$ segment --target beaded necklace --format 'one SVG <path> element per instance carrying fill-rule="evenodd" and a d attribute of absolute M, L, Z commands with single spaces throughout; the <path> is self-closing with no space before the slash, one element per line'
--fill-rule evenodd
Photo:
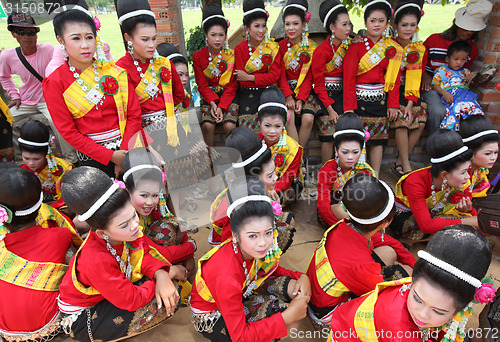
<path fill-rule="evenodd" d="M 157 94 L 159 90 L 158 86 L 156 85 L 157 83 L 156 75 L 157 76 L 154 66 L 153 59 L 150 59 L 149 63 L 149 67 L 151 68 L 152 79 L 150 83 L 145 77 L 145 75 L 142 71 L 142 69 L 139 64 L 139 63 L 131 54 L 132 60 L 133 58 L 133 63 L 135 66 L 141 78 L 141 80 L 146 86 L 145 90 L 149 97 L 154 99 Z"/>
<path fill-rule="evenodd" d="M 384 48 L 383 44 L 379 44 L 378 51 L 372 52 L 370 47 L 369 45 L 368 38 L 364 36 L 363 41 L 364 41 L 367 52 L 368 52 L 370 61 L 375 64 L 377 63 L 384 58 L 383 51 L 382 51 Z"/>
<path fill-rule="evenodd" d="M 444 195 L 443 194 L 443 199 L 438 203 L 437 204 L 435 186 L 433 181 L 431 187 L 431 192 L 433 208 L 432 207 L 431 212 L 432 214 L 436 214 L 444 208 L 445 206 L 444 202 L 446 201 L 449 195 L 451 189 L 446 186 L 446 191 Z"/>
<path fill-rule="evenodd" d="M 296 71 L 300 66 L 300 53 L 298 53 L 296 57 L 292 59 L 292 55 L 291 50 L 292 46 L 289 39 L 288 40 L 287 45 L 287 49 L 289 57 L 288 62 L 288 67 L 293 70 Z M 302 39 L 299 46 L 299 51 L 301 51 L 305 48 L 308 48 L 308 40 L 306 40 Z"/>
<path fill-rule="evenodd" d="M 247 40 L 248 48 L 249 52 L 250 60 L 252 60 L 252 64 L 257 68 L 261 68 L 263 63 L 262 61 L 263 51 L 263 44 L 261 41 L 260 43 L 256 49 L 258 48 L 259 50 L 259 54 L 258 58 L 254 58 L 253 55 L 252 48 L 250 44 L 249 40 Z"/>
<path fill-rule="evenodd" d="M 216 58 L 217 59 L 212 58 L 212 57 L 209 50 L 209 55 L 208 59 L 209 63 L 210 73 L 214 78 L 216 78 L 220 77 L 221 73 L 220 69 L 218 68 L 217 63 L 213 63 L 213 61 L 218 61 L 222 60 L 222 49 L 221 49 L 218 54 Z"/>
<path fill-rule="evenodd" d="M 105 95 L 99 91 L 99 73 L 97 65 L 95 61 L 92 64 L 94 74 L 94 78 L 95 84 L 91 86 L 87 84 L 80 78 L 80 74 L 77 72 L 75 67 L 71 65 L 68 60 L 69 69 L 73 74 L 73 75 L 76 80 L 76 82 L 86 94 L 84 97 L 85 100 L 97 107 L 99 105 L 104 101 Z"/>
<path fill-rule="evenodd" d="M 248 298 L 256 287 L 258 269 L 257 262 L 258 261 L 254 260 L 255 268 L 255 275 L 254 280 L 250 282 L 250 275 L 246 267 L 247 265 L 245 260 L 244 259 L 242 265 L 245 274 L 247 287 L 243 295 L 244 298 Z"/>
<path fill-rule="evenodd" d="M 125 248 L 127 258 L 127 262 L 126 263 L 122 260 L 120 256 L 118 256 L 116 251 L 109 243 L 107 239 L 105 239 L 106 245 L 106 247 L 110 253 L 114 256 L 119 265 L 121 270 L 129 280 L 131 278 L 132 270 L 132 266 L 130 262 L 130 258 L 129 251 L 125 242 L 123 248 Z"/>
<path fill-rule="evenodd" d="M 340 164 L 338 157 L 337 156 L 335 160 L 337 164 L 337 177 L 341 189 L 343 188 L 344 184 L 342 179 L 343 173 L 341 169 Z M 354 168 L 351 168 L 349 177 L 347 178 L 349 179 L 353 177 L 354 175 Z"/>

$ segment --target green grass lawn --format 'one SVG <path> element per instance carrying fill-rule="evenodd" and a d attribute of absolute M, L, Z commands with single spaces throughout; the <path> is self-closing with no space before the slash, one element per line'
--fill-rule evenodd
<path fill-rule="evenodd" d="M 424 8 L 425 14 L 420 23 L 420 39 L 424 40 L 428 36 L 433 33 L 441 32 L 451 25 L 456 10 L 461 5 L 448 5 L 444 7 L 440 5 L 426 5 Z M 102 25 L 101 31 L 98 34 L 101 39 L 109 43 L 112 54 L 115 60 L 119 59 L 124 53 L 124 48 L 116 14 L 98 15 Z M 201 24 L 201 10 L 194 10 L 186 9 L 182 11 L 184 30 L 187 34 L 191 28 Z M 229 34 L 232 34 L 241 25 L 243 12 L 241 8 L 229 8 L 224 10 L 226 16 L 230 22 Z M 0 23 L 0 48 L 9 48 L 17 46 L 17 42 L 6 29 L 6 20 Z M 39 43 L 46 43 L 57 44 L 51 23 L 41 24 L 41 31 L 38 36 Z M 267 7 L 270 14 L 269 22 L 273 24 L 278 17 L 281 8 L 277 7 Z M 354 25 L 356 31 L 364 27 L 363 21 L 362 17 L 353 15 L 351 19 Z"/>

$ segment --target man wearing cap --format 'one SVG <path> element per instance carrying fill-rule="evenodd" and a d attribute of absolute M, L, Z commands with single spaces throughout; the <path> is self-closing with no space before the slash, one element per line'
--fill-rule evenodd
<path fill-rule="evenodd" d="M 472 46 L 472 50 L 464 67 L 469 69 L 478 55 L 478 50 L 477 46 L 473 41 L 478 32 L 484 29 L 486 25 L 485 19 L 492 9 L 492 3 L 487 0 L 470 0 L 466 6 L 457 10 L 455 14 L 455 18 L 451 27 L 445 31 L 441 33 L 434 34 L 428 37 L 424 43 L 429 53 L 428 63 L 422 78 L 423 100 L 427 103 L 428 113 L 427 127 L 431 133 L 438 130 L 446 112 L 445 106 L 441 101 L 440 95 L 435 90 L 429 90 L 434 71 L 438 68 L 447 64 L 445 61 L 448 47 L 455 41 L 466 41 Z"/>
<path fill-rule="evenodd" d="M 26 13 L 12 13 L 8 18 L 8 29 L 19 44 L 19 48 L 7 49 L 1 53 L 0 64 L 0 82 L 8 93 L 12 100 L 8 105 L 13 117 L 13 140 L 16 161 L 21 164 L 22 160 L 17 140 L 20 135 L 20 129 L 25 122 L 36 119 L 50 126 L 58 141 L 64 158 L 70 162 L 76 162 L 76 154 L 74 150 L 57 132 L 53 124 L 43 96 L 41 81 L 45 75 L 45 70 L 52 57 L 54 49 L 52 45 L 47 43 L 37 45 L 37 34 L 40 30 L 31 15 Z M 22 79 L 22 83 L 17 90 L 12 77 L 15 73 Z M 25 64 L 21 59 L 25 59 Z"/>

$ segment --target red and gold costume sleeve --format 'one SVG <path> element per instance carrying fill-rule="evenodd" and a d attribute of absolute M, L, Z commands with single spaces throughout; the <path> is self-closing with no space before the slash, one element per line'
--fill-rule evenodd
<path fill-rule="evenodd" d="M 385 73 L 390 60 L 385 58 L 370 70 L 362 74 L 357 75 L 359 61 L 367 52 L 364 42 L 359 42 L 350 45 L 343 62 L 344 70 L 344 111 L 350 111 L 358 109 L 357 107 L 356 94 L 356 84 L 384 84 Z M 387 105 L 388 108 L 395 108 L 399 109 L 400 74 L 397 75 L 394 88 L 388 92 Z M 368 40 L 370 50 L 374 45 L 372 41 Z"/>
<path fill-rule="evenodd" d="M 330 62 L 334 55 L 329 39 L 325 39 L 316 49 L 313 54 L 313 58 L 311 68 L 312 74 L 314 81 L 314 89 L 320 100 L 326 108 L 331 105 L 335 102 L 328 96 L 327 90 L 325 86 L 325 77 L 343 77 L 343 66 L 337 68 L 327 74 L 325 70 L 326 64 Z M 334 45 L 335 49 L 338 48 Z"/>
<path fill-rule="evenodd" d="M 270 67 L 264 66 L 259 70 L 253 73 L 255 77 L 255 82 L 246 81 L 244 82 L 240 82 L 241 86 L 245 87 L 262 88 L 278 83 L 280 77 L 282 64 L 280 57 L 278 53 Z M 236 46 L 235 51 L 235 70 L 240 70 L 245 71 L 245 66 L 249 58 L 249 51 L 247 42 L 246 40 Z M 256 49 L 252 48 L 252 53 Z"/>
<path fill-rule="evenodd" d="M 330 225 L 334 224 L 339 221 L 333 214 L 331 210 L 331 197 L 332 187 L 334 182 L 337 178 L 337 162 L 333 159 L 325 163 L 323 167 L 319 170 L 318 175 L 318 193 L 317 208 L 318 212 L 325 221 Z"/>
<path fill-rule="evenodd" d="M 102 104 L 97 107 L 95 106 L 84 116 L 75 120 L 65 103 L 63 95 L 64 91 L 76 80 L 66 63 L 53 72 L 49 77 L 44 79 L 43 84 L 44 96 L 53 121 L 60 134 L 77 150 L 102 164 L 107 165 L 110 161 L 113 154 L 113 150 L 108 149 L 96 143 L 85 135 L 119 128 L 117 110 L 113 96 L 105 96 Z M 121 149 L 128 150 L 128 140 L 136 133 L 141 130 L 141 110 L 135 90 L 129 78 L 128 87 L 128 95 L 127 122 L 122 142 Z"/>
<path fill-rule="evenodd" d="M 144 240 L 151 246 L 152 246 L 164 257 L 172 264 L 176 264 L 191 258 L 194 256 L 194 247 L 192 243 L 184 241 L 179 245 L 163 246 L 157 244 L 148 237 L 144 236 Z M 185 234 L 183 240 L 187 240 L 187 234 Z"/>
<path fill-rule="evenodd" d="M 371 240 L 373 244 L 373 248 L 384 246 L 388 246 L 392 248 L 396 252 L 398 261 L 405 265 L 407 265 L 413 268 L 416 260 L 412 253 L 405 249 L 403 245 L 397 240 L 386 234 L 384 234 L 383 239 L 381 232 L 377 232 L 372 236 Z"/>
<path fill-rule="evenodd" d="M 289 74 L 295 76 L 292 68 L 287 70 L 285 64 L 281 70 L 279 82 L 279 86 L 283 93 L 285 97 L 292 96 L 295 94 L 290 88 L 288 83 L 288 79 L 292 80 L 293 79 L 295 80 L 298 79 L 298 74 L 295 78 L 288 78 Z M 283 64 L 283 58 L 288 49 L 287 45 L 288 41 L 288 37 L 279 42 L 279 53 L 277 58 L 281 58 L 280 59 Z M 300 67 L 298 70 L 300 74 Z"/>
<path fill-rule="evenodd" d="M 429 168 L 413 172 L 402 184 L 402 190 L 404 195 L 407 196 L 409 202 L 410 208 L 420 230 L 426 234 L 434 234 L 439 230 L 449 225 L 457 224 L 461 224 L 461 219 L 433 218 L 431 216 L 429 208 L 427 207 L 426 198 L 431 196 L 432 177 Z"/>
<path fill-rule="evenodd" d="M 75 261 L 74 256 L 70 262 L 70 269 L 65 275 L 60 287 L 60 299 L 64 302 L 76 306 L 86 307 L 95 305 L 103 300 L 107 300 L 120 309 L 134 311 L 147 304 L 155 297 L 155 284 L 153 280 L 149 280 L 138 286 L 132 284 L 122 271 L 116 259 L 106 248 L 104 241 L 98 237 L 94 232 L 90 232 L 88 239 L 83 247 L 77 260 L 76 269 L 78 280 L 81 284 L 95 288 L 101 294 L 95 295 L 86 295 L 78 290 L 73 283 L 70 271 Z M 147 278 L 153 279 L 156 271 L 162 268 L 169 272 L 169 266 L 163 262 L 156 259 L 149 254 L 149 246 L 143 237 L 133 241 L 138 243 L 143 238 L 144 254 L 141 271 Z M 117 254 L 121 256 L 123 245 L 115 248 Z"/>

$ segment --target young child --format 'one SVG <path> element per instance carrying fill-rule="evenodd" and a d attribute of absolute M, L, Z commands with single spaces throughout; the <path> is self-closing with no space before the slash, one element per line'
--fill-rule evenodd
<path fill-rule="evenodd" d="M 333 152 L 333 134 L 335 130 L 335 124 L 339 117 L 344 112 L 343 107 L 343 65 L 344 59 L 351 42 L 349 35 L 351 31 L 351 23 L 347 9 L 338 0 L 326 0 L 320 4 L 319 13 L 323 26 L 330 37 L 321 43 L 315 51 L 311 68 L 314 79 L 314 91 L 317 95 L 318 101 L 322 108 L 316 112 L 316 122 L 319 129 L 319 138 L 322 143 L 322 162 L 325 163 L 332 158 Z M 312 118 L 308 114 L 303 114 L 302 123 L 309 124 L 312 128 Z M 303 140 L 299 138 L 299 143 L 305 146 Z"/>
<path fill-rule="evenodd" d="M 49 340 L 55 337 L 60 331 L 60 315 L 57 305 L 57 298 L 59 294 L 59 285 L 68 267 L 65 262 L 67 252 L 71 245 L 72 236 L 68 229 L 60 227 L 45 229 L 35 221 L 42 202 L 42 194 L 40 182 L 35 176 L 26 170 L 18 168 L 10 168 L 7 172 L 0 172 L 0 180 L 2 187 L 0 194 L 0 257 L 2 268 L 2 275 L 0 283 L 0 335 L 6 341 L 18 341 Z"/>
<path fill-rule="evenodd" d="M 106 60 L 102 51 L 101 44 L 96 36 L 96 27 L 91 14 L 79 5 L 56 14 L 53 23 L 58 42 L 64 45 L 69 59 L 42 82 L 44 96 L 53 120 L 61 135 L 77 149 L 77 154 L 80 165 L 92 166 L 103 170 L 111 177 L 120 177 L 122 162 L 129 145 L 129 140 L 141 130 L 141 110 L 135 90 L 125 70 Z M 99 58 L 95 61 L 92 56 L 97 51 Z"/>
<path fill-rule="evenodd" d="M 276 173 L 278 179 L 275 185 L 275 190 L 279 195 L 281 203 L 293 203 L 300 195 L 303 188 L 302 161 L 302 157 L 303 149 L 294 139 L 289 136 L 284 128 L 287 121 L 287 108 L 285 104 L 285 98 L 282 92 L 278 88 L 271 87 L 262 92 L 260 100 L 260 105 L 258 108 L 258 116 L 260 131 L 259 136 L 271 150 L 276 169 Z"/>
<path fill-rule="evenodd" d="M 39 178 L 44 196 L 44 203 L 48 203 L 55 208 L 59 208 L 64 206 L 60 191 L 60 182 L 65 173 L 74 168 L 73 165 L 65 160 L 54 156 L 50 147 L 51 143 L 48 129 L 46 125 L 36 120 L 32 120 L 27 122 L 22 126 L 18 142 L 24 164 L 19 166 L 29 171 Z"/>
<path fill-rule="evenodd" d="M 277 234 L 274 224 L 274 215 L 278 214 L 271 204 L 271 199 L 267 197 L 264 185 L 253 182 L 249 184 L 243 179 L 237 179 L 231 185 L 228 196 L 231 200 L 227 211 L 233 236 L 203 256 L 199 261 L 198 270 L 190 301 L 195 329 L 212 341 L 268 341 L 285 337 L 289 328 L 305 317 L 311 290 L 308 277 L 300 272 L 289 271 L 279 265 L 280 250 L 276 240 Z"/>
<path fill-rule="evenodd" d="M 365 141 L 367 140 L 361 119 L 354 113 L 345 113 L 338 120 L 336 126 L 336 131 L 334 135 L 335 152 L 336 158 L 328 161 L 318 172 L 318 198 L 317 202 L 318 218 L 319 223 L 328 228 L 342 219 L 345 219 L 349 217 L 347 213 L 340 202 L 342 195 L 342 189 L 348 180 L 358 174 L 368 174 L 375 176 L 373 169 L 365 162 Z"/>
<path fill-rule="evenodd" d="M 236 95 L 237 87 L 237 82 L 233 73 L 235 65 L 234 51 L 229 48 L 227 34 L 229 23 L 220 7 L 216 4 L 208 4 L 204 7 L 202 25 L 207 43 L 208 45 L 193 54 L 193 67 L 196 81 L 201 97 L 201 126 L 204 139 L 208 146 L 213 146 L 215 126 L 221 123 L 226 136 L 236 127 L 238 112 L 238 107 Z"/>
<path fill-rule="evenodd" d="M 471 116 L 461 122 L 460 134 L 465 145 L 473 152 L 473 156 L 471 162 L 468 172 L 470 177 L 470 185 L 468 189 L 468 193 L 472 199 L 486 196 L 490 186 L 488 178 L 489 171 L 494 165 L 498 157 L 500 137 L 498 131 L 494 127 L 492 121 L 486 116 L 478 115 L 476 116 Z"/>
<path fill-rule="evenodd" d="M 464 67 L 471 50 L 471 45 L 464 41 L 457 41 L 448 46 L 446 61 L 447 65 L 436 69 L 432 82 L 432 89 L 436 91 L 442 98 L 441 99 L 446 108 L 446 113 L 440 127 L 446 129 L 451 129 L 457 131 L 460 129 L 460 120 L 465 119 L 471 115 L 485 115 L 477 101 L 477 94 L 469 90 L 466 84 L 475 74 L 470 72 L 470 70 Z"/>
<path fill-rule="evenodd" d="M 467 334 L 466 326 L 468 318 L 472 315 L 472 304 L 477 303 L 485 304 L 492 301 L 496 291 L 493 287 L 493 280 L 485 276 L 491 261 L 491 246 L 481 232 L 468 225 L 452 225 L 437 232 L 425 249 L 417 253 L 420 258 L 415 265 L 412 277 L 396 281 L 379 283 L 374 291 L 367 295 L 350 301 L 342 305 L 333 313 L 329 341 L 379 341 L 387 342 L 406 341 L 410 342 L 445 341 L 462 341 Z M 356 332 L 358 334 L 347 334 L 346 331 Z"/>
<path fill-rule="evenodd" d="M 409 276 L 416 261 L 410 252 L 405 249 L 401 243 L 389 236 L 384 236 L 385 228 L 389 226 L 394 215 L 394 195 L 391 188 L 383 182 L 370 175 L 359 174 L 347 181 L 343 191 L 342 203 L 345 207 L 349 218 L 341 220 L 327 230 L 315 251 L 308 267 L 307 274 L 311 281 L 312 293 L 309 311 L 311 318 L 319 325 L 330 324 L 331 317 L 335 309 L 342 303 L 356 296 L 360 296 L 374 289 L 377 283 L 387 280 L 393 280 Z M 396 259 L 404 265 L 395 265 Z M 361 198 L 355 194 L 364 194 Z"/>
<path fill-rule="evenodd" d="M 307 142 L 312 128 L 314 115 L 317 110 L 318 105 L 312 92 L 313 80 L 311 70 L 313 53 L 317 47 L 316 43 L 308 38 L 308 22 L 311 18 L 311 14 L 308 11 L 308 2 L 305 0 L 288 0 L 283 10 L 283 20 L 286 38 L 279 42 L 280 50 L 280 57 L 283 61 L 284 68 L 282 70 L 279 85 L 286 98 L 288 111 L 287 130 L 291 137 L 300 142 L 304 147 Z M 295 116 L 296 114 L 301 116 L 301 126 L 299 135 L 295 126 Z"/>
<path fill-rule="evenodd" d="M 144 235 L 140 229 L 138 216 L 130 201 L 129 193 L 100 170 L 90 167 L 79 167 L 67 173 L 62 180 L 61 191 L 64 200 L 70 209 L 77 214 L 80 221 L 86 221 L 91 228 L 89 235 L 77 253 L 70 261 L 69 268 L 60 286 L 59 307 L 64 315 L 62 324 L 66 331 L 70 331 L 73 338 L 80 341 L 97 340 L 113 340 L 136 335 L 157 325 L 173 314 L 180 296 L 171 279 L 186 280 L 185 269 L 170 265 L 179 261 L 179 255 L 172 253 L 170 248 L 157 245 Z"/>
<path fill-rule="evenodd" d="M 425 239 L 439 230 L 449 225 L 461 223 L 478 227 L 477 214 L 473 208 L 471 200 L 465 194 L 466 186 L 470 177 L 468 172 L 473 152 L 463 145 L 462 139 L 456 131 L 446 130 L 440 130 L 429 137 L 426 144 L 427 152 L 431 157 L 431 166 L 414 171 L 402 177 L 396 185 L 396 205 L 398 209 L 390 228 L 399 235 L 414 241 Z"/>
<path fill-rule="evenodd" d="M 279 45 L 268 38 L 267 27 L 268 13 L 265 9 L 264 0 L 243 0 L 243 23 L 246 34 L 246 40 L 237 45 L 235 49 L 235 69 L 234 73 L 238 82 L 242 87 L 239 99 L 239 125 L 253 129 L 256 133 L 260 131 L 257 120 L 257 114 L 262 92 L 269 86 L 278 82 L 281 72 L 281 58 L 279 58 Z"/>
<path fill-rule="evenodd" d="M 163 145 L 178 146 L 184 140 L 181 133 L 177 131 L 177 124 L 175 112 L 175 106 L 182 102 L 184 98 L 184 92 L 181 81 L 172 62 L 158 54 L 156 50 L 156 41 L 157 33 L 155 15 L 151 10 L 149 3 L 145 0 L 121 0 L 117 4 L 117 13 L 121 30 L 126 46 L 126 54 L 116 64 L 125 69 L 134 87 L 141 105 L 142 119 L 142 127 L 154 140 L 153 146 L 156 151 L 160 151 Z"/>
<path fill-rule="evenodd" d="M 123 166 L 124 174 L 123 179 L 130 195 L 131 202 L 139 216 L 139 224 L 143 229 L 143 233 L 157 244 L 165 246 L 172 246 L 177 245 L 178 255 L 185 255 L 180 259 L 186 267 L 189 275 L 194 275 L 195 265 L 193 255 L 196 250 L 196 242 L 188 236 L 185 232 L 187 228 L 185 222 L 173 216 L 168 207 L 164 195 L 164 176 L 155 158 L 151 152 L 145 148 L 135 148 L 127 153 L 124 159 Z"/>
<path fill-rule="evenodd" d="M 271 200 L 279 202 L 279 196 L 275 190 L 275 186 L 277 179 L 274 162 L 272 158 L 271 150 L 261 140 L 257 134 L 250 129 L 245 127 L 240 127 L 233 129 L 226 141 L 226 147 L 233 149 L 238 152 L 234 158 L 232 165 L 237 173 L 239 169 L 243 169 L 245 175 L 257 177 L 262 181 L 266 188 L 267 195 Z M 210 216 L 213 229 L 209 238 L 209 242 L 213 245 L 217 245 L 231 237 L 231 230 L 229 217 L 227 213 L 228 202 L 227 193 L 227 189 L 220 193 L 212 204 Z M 293 241 L 293 237 L 295 232 L 295 223 L 292 212 L 283 211 L 275 217 L 275 223 L 278 233 L 277 242 L 282 252 L 285 253 Z"/>

